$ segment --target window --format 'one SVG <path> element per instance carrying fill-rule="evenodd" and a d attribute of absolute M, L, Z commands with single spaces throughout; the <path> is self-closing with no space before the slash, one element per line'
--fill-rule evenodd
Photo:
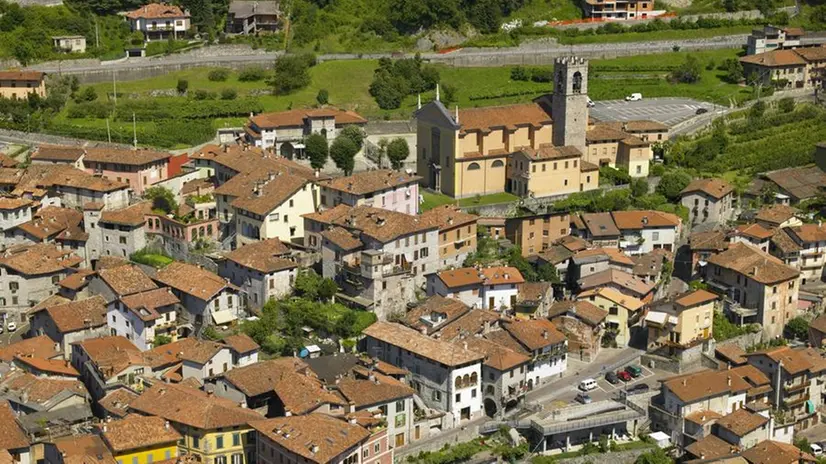
<path fill-rule="evenodd" d="M 455 396 L 455 402 L 461 402 L 461 393 L 456 393 Z"/>
<path fill-rule="evenodd" d="M 218 456 L 213 460 L 214 464 L 226 464 L 226 457 L 224 456 Z"/>
<path fill-rule="evenodd" d="M 660 239 L 659 234 L 659 232 L 652 232 L 652 240 L 657 241 Z"/>
<path fill-rule="evenodd" d="M 233 446 L 240 446 L 241 444 L 241 438 L 240 433 L 234 433 L 232 443 L 233 441 Z"/>
<path fill-rule="evenodd" d="M 224 439 L 223 435 L 218 435 L 216 438 L 216 449 L 223 449 L 224 447 Z"/>
<path fill-rule="evenodd" d="M 478 163 L 474 162 L 469 164 L 467 170 L 469 171 L 474 170 L 478 170 L 480 169 L 480 165 Z"/>
<path fill-rule="evenodd" d="M 19 283 L 17 282 L 10 282 L 9 284 L 9 288 L 11 291 L 15 291 L 19 290 Z"/>
<path fill-rule="evenodd" d="M 126 237 L 119 237 L 119 243 L 125 245 L 127 242 Z"/>
<path fill-rule="evenodd" d="M 239 453 L 238 453 L 231 455 L 231 464 L 243 464 L 243 454 Z M 247 461 L 250 463 L 255 462 L 252 460 Z"/>
<path fill-rule="evenodd" d="M 441 392 L 439 391 L 434 390 L 432 394 L 432 397 L 434 401 L 441 401 Z"/>
<path fill-rule="evenodd" d="M 395 404 L 395 411 L 398 412 L 405 410 L 405 405 L 403 400 L 401 401 L 397 401 Z"/>
<path fill-rule="evenodd" d="M 477 395 L 476 390 L 475 388 L 471 390 L 471 396 L 472 398 L 476 398 Z"/>
<path fill-rule="evenodd" d="M 380 453 L 381 449 L 381 445 L 380 442 L 374 444 L 374 454 L 376 454 Z"/>
<path fill-rule="evenodd" d="M 153 456 L 152 454 L 148 454 L 147 457 L 147 464 L 151 464 L 153 461 Z"/>

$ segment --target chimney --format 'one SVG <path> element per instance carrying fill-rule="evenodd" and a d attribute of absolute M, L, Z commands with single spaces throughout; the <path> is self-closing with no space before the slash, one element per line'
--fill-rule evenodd
<path fill-rule="evenodd" d="M 164 429 L 167 430 L 169 430 L 170 426 L 170 422 L 169 421 L 165 421 L 164 425 Z"/>
<path fill-rule="evenodd" d="M 107 433 L 108 431 L 108 427 L 105 423 L 102 428 L 103 433 Z"/>
<path fill-rule="evenodd" d="M 730 374 L 728 377 L 727 375 L 727 386 L 729 386 L 730 387 L 732 383 Z"/>
<path fill-rule="evenodd" d="M 752 270 L 752 275 L 757 275 L 758 271 L 758 267 L 756 266 L 754 266 Z"/>
<path fill-rule="evenodd" d="M 682 380 L 682 385 L 685 386 L 687 385 L 686 380 L 684 377 Z"/>
<path fill-rule="evenodd" d="M 549 334 L 547 330 L 544 330 L 542 333 L 543 339 L 547 340 L 549 336 Z"/>
<path fill-rule="evenodd" d="M 319 449 L 319 446 L 315 444 L 314 443 L 311 447 L 311 452 L 314 454 L 318 453 Z"/>
<path fill-rule="evenodd" d="M 463 348 L 464 350 L 468 350 L 468 345 L 466 341 L 464 342 L 463 343 Z"/>

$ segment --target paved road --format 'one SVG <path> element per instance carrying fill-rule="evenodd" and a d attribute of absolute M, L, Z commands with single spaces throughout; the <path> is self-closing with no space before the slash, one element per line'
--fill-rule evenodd
<path fill-rule="evenodd" d="M 590 109 L 591 117 L 604 121 L 653 120 L 671 126 L 694 117 L 700 108 L 710 112 L 720 108 L 718 105 L 685 98 L 646 98 L 643 94 L 643 100 L 630 102 L 622 100 L 614 100 L 596 101 L 595 106 Z"/>

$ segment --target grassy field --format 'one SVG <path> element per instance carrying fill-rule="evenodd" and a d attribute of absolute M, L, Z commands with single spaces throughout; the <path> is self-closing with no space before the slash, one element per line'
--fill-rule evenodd
<path fill-rule="evenodd" d="M 446 195 L 434 193 L 427 191 L 421 191 L 423 202 L 420 206 L 421 212 L 427 211 L 436 207 L 447 204 L 451 204 L 455 202 L 454 199 Z"/>
<path fill-rule="evenodd" d="M 640 92 L 646 97 L 677 96 L 728 104 L 730 98 L 745 99 L 750 95 L 749 89 L 724 82 L 721 71 L 705 69 L 710 62 L 718 66 L 724 59 L 737 57 L 737 50 L 715 50 L 700 52 L 679 52 L 604 60 L 593 60 L 589 94 L 595 100 L 619 99 L 632 92 Z M 316 96 L 321 88 L 329 91 L 330 104 L 356 111 L 371 119 L 409 119 L 417 107 L 416 96 L 411 95 L 404 99 L 400 108 L 393 110 L 380 110 L 368 91 L 377 62 L 369 60 L 323 62 L 311 69 L 312 82 L 307 88 L 286 96 L 262 95 L 254 97 L 262 104 L 265 111 L 281 111 L 292 108 L 310 107 L 316 104 Z M 451 108 L 456 105 L 462 108 L 481 107 L 526 102 L 551 90 L 551 84 L 528 81 L 514 81 L 510 79 L 511 67 L 457 68 L 444 66 L 440 68 L 442 82 L 458 87 L 456 101 L 448 104 Z M 200 89 L 218 93 L 225 88 L 234 88 L 241 97 L 258 94 L 268 88 L 265 81 L 239 82 L 234 71 L 225 82 L 215 82 L 208 80 L 209 69 L 201 68 L 177 72 L 154 78 L 134 81 L 119 82 L 117 91 L 124 97 L 148 98 L 150 92 L 158 90 L 174 90 L 179 79 L 188 80 L 190 92 Z M 704 66 L 701 82 L 694 84 L 672 84 L 666 79 L 668 67 L 682 64 L 689 55 L 697 57 Z M 56 122 L 101 129 L 105 132 L 106 121 L 102 119 L 68 119 L 68 109 L 56 118 Z M 244 122 L 244 117 L 216 119 L 212 121 L 213 128 L 237 126 Z M 112 133 L 131 133 L 131 122 L 111 122 Z M 112 86 L 108 83 L 94 85 L 102 99 L 112 92 Z M 154 122 L 138 122 L 139 129 L 145 126 L 155 131 Z M 430 101 L 436 96 L 432 92 L 421 95 L 424 102 Z"/>
<path fill-rule="evenodd" d="M 619 43 L 638 42 L 665 40 L 673 40 L 707 38 L 728 35 L 742 34 L 751 32 L 754 26 L 733 26 L 731 27 L 726 27 L 707 29 L 673 30 L 666 30 L 646 32 L 630 32 L 615 34 L 600 34 L 569 37 L 562 35 L 558 36 L 558 41 L 563 44 Z"/>

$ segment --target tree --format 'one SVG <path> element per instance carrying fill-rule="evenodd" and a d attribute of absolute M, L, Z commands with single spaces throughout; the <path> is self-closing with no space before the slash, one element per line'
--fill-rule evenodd
<path fill-rule="evenodd" d="M 441 100 L 445 105 L 449 105 L 457 101 L 458 88 L 450 83 L 445 83 L 441 85 Z"/>
<path fill-rule="evenodd" d="M 330 156 L 335 163 L 337 167 L 343 171 L 345 175 L 350 175 L 354 168 L 354 158 L 358 151 L 358 148 L 352 139 L 342 134 L 337 137 L 330 148 Z"/>
<path fill-rule="evenodd" d="M 811 9 L 809 16 L 811 22 L 821 27 L 826 26 L 826 3 L 821 5 L 815 6 Z"/>
<path fill-rule="evenodd" d="M 316 97 L 317 102 L 321 105 L 325 105 L 328 104 L 329 100 L 329 92 L 325 89 L 320 89 Z"/>
<path fill-rule="evenodd" d="M 749 110 L 748 114 L 748 118 L 753 121 L 756 121 L 761 119 L 765 113 L 766 109 L 766 105 L 765 101 L 759 100 L 753 104 Z"/>
<path fill-rule="evenodd" d="M 671 73 L 671 79 L 676 82 L 689 84 L 698 82 L 701 78 L 702 72 L 702 67 L 698 59 L 692 55 L 688 55 L 685 62 L 682 64 Z"/>
<path fill-rule="evenodd" d="M 719 69 L 725 71 L 725 76 L 724 78 L 727 82 L 736 84 L 743 80 L 744 76 L 744 70 L 742 65 L 738 59 L 734 58 L 731 58 L 724 60 Z"/>
<path fill-rule="evenodd" d="M 361 127 L 354 125 L 348 125 L 343 128 L 339 134 L 339 137 L 344 137 L 350 139 L 356 146 L 359 152 L 363 147 L 363 141 L 365 137 L 365 134 Z"/>
<path fill-rule="evenodd" d="M 306 87 L 310 84 L 311 80 L 309 72 L 309 68 L 315 64 L 315 57 L 312 55 L 284 55 L 276 61 L 273 78 L 269 83 L 273 88 L 277 95 L 285 95 Z"/>
<path fill-rule="evenodd" d="M 389 142 L 387 138 L 382 137 L 378 142 L 377 163 L 380 169 L 383 167 L 383 159 L 386 155 Z"/>
<path fill-rule="evenodd" d="M 172 341 L 171 337 L 164 335 L 156 335 L 153 341 L 153 347 L 156 347 L 166 345 L 172 342 Z"/>
<path fill-rule="evenodd" d="M 632 195 L 637 198 L 642 197 L 648 193 L 648 182 L 644 179 L 633 179 L 630 184 L 631 190 Z"/>
<path fill-rule="evenodd" d="M 692 180 L 692 176 L 683 170 L 673 170 L 664 174 L 656 188 L 656 192 L 664 196 L 670 201 L 676 201 L 678 198 L 681 191 L 687 187 Z"/>
<path fill-rule="evenodd" d="M 786 97 L 779 100 L 778 104 L 779 110 L 785 113 L 790 113 L 794 111 L 796 105 L 795 100 L 791 97 Z"/>
<path fill-rule="evenodd" d="M 152 201 L 152 209 L 161 211 L 165 214 L 177 214 L 178 206 L 175 196 L 172 191 L 164 187 L 157 186 L 159 187 L 150 187 L 144 191 L 144 197 L 147 199 Z"/>
<path fill-rule="evenodd" d="M 312 300 L 329 300 L 338 290 L 337 284 L 330 279 L 326 279 L 320 276 L 312 270 L 307 270 L 297 274 L 294 284 L 296 295 Z"/>
<path fill-rule="evenodd" d="M 799 316 L 792 319 L 787 323 L 785 328 L 785 332 L 793 338 L 800 340 L 807 340 L 808 336 L 809 322 L 805 319 Z"/>
<path fill-rule="evenodd" d="M 322 169 L 326 163 L 329 153 L 328 145 L 326 137 L 318 133 L 314 133 L 305 138 L 305 153 L 310 160 L 311 166 L 315 169 Z"/>
<path fill-rule="evenodd" d="M 672 464 L 675 462 L 660 448 L 656 448 L 653 450 L 642 454 L 635 459 L 635 464 Z"/>
<path fill-rule="evenodd" d="M 185 94 L 188 90 L 189 84 L 188 80 L 183 79 L 179 79 L 176 86 L 177 92 L 181 94 Z"/>
<path fill-rule="evenodd" d="M 410 153 L 409 147 L 406 141 L 402 138 L 398 137 L 389 142 L 387 146 L 387 156 L 393 169 L 400 169 L 404 166 L 404 162 L 408 157 Z"/>
<path fill-rule="evenodd" d="M 546 263 L 537 267 L 537 280 L 541 282 L 549 282 L 553 284 L 557 284 L 561 283 L 561 281 L 556 267 L 550 264 Z"/>

